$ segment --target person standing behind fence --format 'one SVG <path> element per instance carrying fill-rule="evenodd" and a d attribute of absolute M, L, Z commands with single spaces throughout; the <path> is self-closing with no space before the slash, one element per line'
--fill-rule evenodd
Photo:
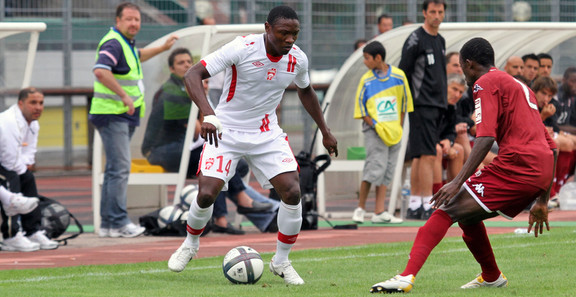
<path fill-rule="evenodd" d="M 94 124 L 102 139 L 106 157 L 106 161 L 100 208 L 101 222 L 99 236 L 104 237 L 134 237 L 142 234 L 146 228 L 132 224 L 128 216 L 126 207 L 128 179 L 131 164 L 130 141 L 136 127 L 140 122 L 140 118 L 145 114 L 143 76 L 141 63 L 162 52 L 170 49 L 178 37 L 174 35 L 170 36 L 162 46 L 142 49 L 136 49 L 134 37 L 140 32 L 141 18 L 140 8 L 132 3 L 125 2 L 118 5 L 116 9 L 116 25 L 102 39 L 99 43 L 96 56 L 96 63 L 92 70 L 95 76 L 94 89 L 94 96 L 91 103 L 89 119 Z"/>
<path fill-rule="evenodd" d="M 30 197 L 37 197 L 38 193 L 34 175 L 31 170 L 35 163 L 35 154 L 37 150 L 38 136 L 40 127 L 37 121 L 42 114 L 44 107 L 44 94 L 35 88 L 30 87 L 20 90 L 18 97 L 18 102 L 0 114 L 0 180 L 1 192 L 8 190 Z M 3 237 L 2 250 L 9 251 L 33 251 L 41 249 L 54 249 L 58 248 L 58 243 L 47 238 L 41 227 L 41 210 L 35 206 L 28 213 L 16 216 L 13 209 L 3 207 L 1 214 L 2 220 L 1 229 Z M 38 198 L 26 198 L 28 203 L 38 203 Z M 20 224 L 26 236 L 20 230 Z"/>
<path fill-rule="evenodd" d="M 276 244 L 276 253 L 271 259 L 269 268 L 272 273 L 283 278 L 286 284 L 300 285 L 305 283 L 293 267 L 288 258 L 300 232 L 302 221 L 302 208 L 297 163 L 288 141 L 288 137 L 279 126 L 276 110 L 287 87 L 294 81 L 302 105 L 314 120 L 323 136 L 323 144 L 330 154 L 338 155 L 337 142 L 327 126 L 316 94 L 310 82 L 307 55 L 295 44 L 300 30 L 300 23 L 296 12 L 288 6 L 277 6 L 269 12 L 265 26 L 265 33 L 238 37 L 203 59 L 185 74 L 185 84 L 190 96 L 204 115 L 200 136 L 206 140 L 200 164 L 198 197 L 191 204 L 187 224 L 187 237 L 169 259 L 168 268 L 180 273 L 197 253 L 200 246 L 199 237 L 211 216 L 214 202 L 219 192 L 226 187 L 228 182 L 235 172 L 238 161 L 243 157 L 248 161 L 256 177 L 263 187 L 268 189 L 273 186 L 282 199 L 278 214 L 278 232 Z M 202 80 L 222 71 L 226 71 L 225 90 L 215 111 L 211 107 L 202 86 Z"/>
<path fill-rule="evenodd" d="M 439 27 L 443 20 L 447 2 L 443 0 L 424 0 L 423 7 L 424 24 L 412 33 L 404 43 L 399 68 L 404 71 L 409 82 L 414 100 L 414 111 L 409 116 L 410 127 L 409 142 L 409 155 L 412 160 L 411 171 L 411 195 L 406 217 L 410 219 L 427 219 L 433 211 L 429 202 L 432 197 L 433 171 L 436 154 L 436 145 L 439 141 L 439 127 L 442 116 L 447 107 L 447 93 L 445 51 L 445 39 L 438 33 Z"/>
<path fill-rule="evenodd" d="M 375 223 L 401 223 L 402 220 L 385 211 L 385 203 L 387 187 L 392 180 L 399 154 L 403 132 L 404 113 L 413 111 L 412 97 L 407 80 L 402 70 L 386 63 L 386 50 L 380 42 L 374 41 L 364 46 L 363 50 L 364 58 L 364 63 L 370 70 L 363 75 L 357 88 L 354 118 L 363 120 L 362 125 L 366 151 L 366 160 L 364 165 L 362 182 L 360 186 L 358 207 L 354 210 L 353 221 L 363 223 L 366 210 L 366 201 L 372 184 L 376 185 L 376 196 L 375 211 L 371 221 Z"/>

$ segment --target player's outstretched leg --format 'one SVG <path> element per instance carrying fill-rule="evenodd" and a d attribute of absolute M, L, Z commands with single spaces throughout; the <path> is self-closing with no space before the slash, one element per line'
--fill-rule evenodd
<path fill-rule="evenodd" d="M 282 201 L 279 208 L 277 222 L 279 230 L 278 232 L 276 253 L 272 259 L 269 268 L 272 273 L 283 278 L 286 284 L 297 285 L 305 284 L 303 280 L 298 274 L 292 266 L 288 258 L 291 248 L 295 244 L 302 222 L 302 210 L 301 203 L 294 205 L 289 205 Z"/>
<path fill-rule="evenodd" d="M 498 279 L 492 282 L 489 282 L 484 280 L 481 274 L 477 275 L 479 276 L 473 280 L 462 286 L 460 287 L 463 289 L 470 289 L 484 287 L 507 287 L 508 283 L 507 278 L 501 273 Z"/>
<path fill-rule="evenodd" d="M 173 253 L 168 262 L 168 266 L 171 271 L 177 272 L 181 272 L 197 253 L 199 248 L 199 238 L 212 215 L 213 209 L 213 205 L 206 208 L 200 208 L 196 200 L 196 198 L 191 204 L 188 216 L 186 230 L 187 228 L 187 236 L 185 240 L 177 250 Z"/>
<path fill-rule="evenodd" d="M 406 293 L 410 292 L 413 287 L 414 283 L 414 276 L 410 274 L 411 275 L 404 276 L 398 275 L 386 281 L 378 283 L 372 286 L 369 293 Z"/>

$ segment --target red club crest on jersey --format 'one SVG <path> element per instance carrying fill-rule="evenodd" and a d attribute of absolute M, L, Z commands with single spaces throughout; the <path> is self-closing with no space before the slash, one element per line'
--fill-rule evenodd
<path fill-rule="evenodd" d="M 258 61 L 254 62 L 252 64 L 257 67 L 259 68 L 260 67 L 264 66 L 264 64 L 262 62 Z"/>
<path fill-rule="evenodd" d="M 214 164 L 215 161 L 214 158 L 210 158 L 206 161 L 205 165 L 205 169 L 207 170 L 211 170 L 210 169 Z"/>
<path fill-rule="evenodd" d="M 277 70 L 274 68 L 272 68 L 268 70 L 267 75 L 267 80 L 271 80 L 275 77 Z"/>

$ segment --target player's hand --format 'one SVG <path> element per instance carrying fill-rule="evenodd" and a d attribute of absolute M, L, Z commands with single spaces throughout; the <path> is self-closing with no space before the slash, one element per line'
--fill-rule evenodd
<path fill-rule="evenodd" d="M 430 201 L 431 204 L 433 204 L 433 208 L 439 208 L 444 204 L 448 204 L 453 197 L 459 192 L 460 188 L 457 184 L 453 182 L 450 182 L 445 185 L 435 194 L 434 195 Z"/>
<path fill-rule="evenodd" d="M 337 141 L 336 138 L 329 132 L 328 131 L 327 135 L 323 135 L 323 144 L 324 146 L 328 151 L 331 157 L 333 154 L 336 158 L 338 155 Z"/>
<path fill-rule="evenodd" d="M 128 107 L 128 111 L 126 113 L 129 115 L 133 115 L 135 111 L 134 103 L 133 102 L 132 98 L 131 98 L 127 95 L 126 95 L 121 98 L 124 105 Z"/>
<path fill-rule="evenodd" d="M 537 200 L 531 208 L 530 210 L 529 219 L 528 234 L 534 226 L 534 233 L 535 237 L 538 237 L 538 234 L 542 234 L 545 226 L 548 231 L 550 231 L 548 220 L 548 208 L 547 203 L 544 203 Z"/>
<path fill-rule="evenodd" d="M 204 122 L 203 124 L 202 122 L 201 130 L 200 134 L 203 139 L 211 145 L 214 144 L 216 148 L 217 146 L 218 148 L 218 139 L 222 139 L 222 134 L 218 130 L 213 124 Z"/>

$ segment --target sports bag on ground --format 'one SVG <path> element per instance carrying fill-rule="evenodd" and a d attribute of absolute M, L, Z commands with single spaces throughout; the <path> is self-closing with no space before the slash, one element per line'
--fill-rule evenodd
<path fill-rule="evenodd" d="M 83 227 L 79 221 L 69 212 L 67 208 L 57 201 L 43 196 L 39 196 L 39 201 L 38 208 L 40 208 L 42 217 L 41 222 L 42 229 L 46 231 L 46 236 L 49 238 L 58 242 L 63 242 L 63 245 L 67 245 L 67 240 L 75 238 L 83 233 Z M 78 228 L 78 232 L 60 239 L 56 239 L 67 231 L 71 221 L 73 219 Z"/>

